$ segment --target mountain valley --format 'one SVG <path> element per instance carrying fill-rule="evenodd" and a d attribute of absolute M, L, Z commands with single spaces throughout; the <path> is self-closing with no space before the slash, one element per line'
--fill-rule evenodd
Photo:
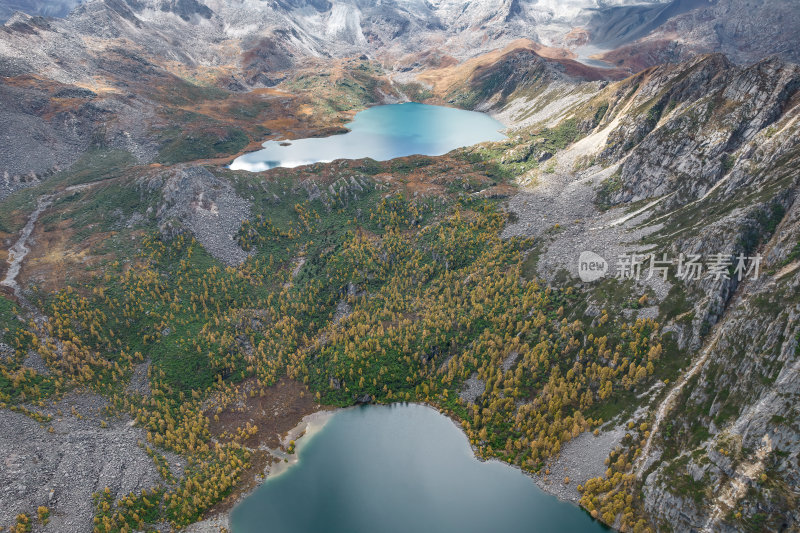
<path fill-rule="evenodd" d="M 619 531 L 799 531 L 800 439 L 800 69 L 799 8 L 792 0 L 547 1 L 87 0 L 66 14 L 45 5 L 10 14 L 0 30 L 0 170 L 0 416 L 5 430 L 0 439 L 0 526 L 12 531 L 228 531 L 230 511 L 295 451 L 296 430 L 308 414 L 361 404 L 421 403 L 436 408 L 461 426 L 477 459 L 501 461 L 526 473 L 542 490 L 582 507 L 594 519 Z M 338 135 L 366 107 L 413 102 L 485 112 L 506 125 L 505 139 L 456 149 L 442 156 L 413 155 L 384 161 L 346 159 L 254 172 L 229 168 L 232 160 L 271 141 Z M 603 274 L 586 279 L 588 261 L 604 265 Z"/>

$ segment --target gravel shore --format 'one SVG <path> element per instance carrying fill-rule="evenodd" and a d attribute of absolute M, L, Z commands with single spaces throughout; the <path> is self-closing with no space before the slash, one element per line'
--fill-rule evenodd
<path fill-rule="evenodd" d="M 546 466 L 551 471 L 549 475 L 534 476 L 535 481 L 541 489 L 563 500 L 577 503 L 581 497 L 577 490 L 577 486 L 594 477 L 602 477 L 606 470 L 605 460 L 609 454 L 621 441 L 625 434 L 624 426 L 618 426 L 595 436 L 590 432 L 585 432 L 564 444 L 558 457 L 548 460 Z M 563 481 L 569 476 L 569 484 Z"/>

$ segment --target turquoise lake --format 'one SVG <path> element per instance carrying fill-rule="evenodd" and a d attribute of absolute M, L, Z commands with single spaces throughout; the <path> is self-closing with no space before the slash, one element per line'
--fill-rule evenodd
<path fill-rule="evenodd" d="M 338 159 L 351 159 L 370 158 L 381 161 L 416 154 L 434 156 L 444 154 L 454 149 L 488 141 L 497 141 L 506 138 L 500 131 L 506 129 L 504 125 L 486 114 L 445 107 L 413 103 L 376 106 L 359 112 L 350 123 L 345 125 L 350 131 L 344 134 L 321 138 L 310 138 L 287 141 L 268 141 L 263 144 L 264 149 L 237 157 L 229 167 L 234 170 L 261 171 L 276 167 L 292 167 L 319 162 L 328 162 Z"/>
<path fill-rule="evenodd" d="M 599 532 L 609 531 L 576 506 L 563 502 L 541 491 L 530 478 L 515 468 L 497 461 L 480 462 L 473 455 L 466 437 L 452 421 L 432 408 L 413 404 L 397 404 L 390 406 L 364 406 L 337 411 L 319 431 L 298 441 L 298 462 L 267 481 L 231 512 L 232 533 L 512 533 Z"/>

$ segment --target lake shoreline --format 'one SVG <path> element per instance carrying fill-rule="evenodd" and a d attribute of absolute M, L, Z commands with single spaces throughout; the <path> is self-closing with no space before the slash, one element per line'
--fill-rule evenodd
<path fill-rule="evenodd" d="M 603 433 L 596 437 L 590 432 L 585 432 L 565 444 L 559 456 L 548 460 L 545 467 L 551 469 L 551 474 L 547 476 L 526 471 L 518 465 L 493 458 L 482 458 L 477 453 L 477 448 L 469 442 L 469 438 L 458 420 L 454 418 L 446 411 L 437 406 L 421 402 L 395 402 L 388 404 L 375 403 L 342 407 L 326 406 L 319 410 L 303 416 L 294 427 L 281 436 L 279 448 L 270 448 L 263 443 L 257 449 L 268 452 L 274 461 L 268 462 L 261 478 L 249 489 L 241 492 L 233 503 L 225 510 L 188 526 L 184 531 L 188 533 L 217 533 L 223 529 L 231 532 L 230 517 L 236 507 L 251 496 L 269 480 L 283 474 L 299 463 L 299 452 L 308 440 L 322 430 L 332 417 L 343 411 L 360 408 L 366 405 L 388 407 L 399 405 L 413 405 L 430 408 L 442 415 L 459 430 L 466 440 L 474 458 L 483 463 L 494 462 L 510 467 L 524 474 L 533 481 L 539 490 L 561 501 L 575 506 L 583 512 L 589 515 L 579 504 L 580 495 L 574 487 L 592 477 L 601 476 L 605 469 L 604 460 L 607 455 L 604 445 L 600 452 L 590 454 L 592 460 L 587 461 L 586 449 L 594 451 L 595 445 L 587 446 L 587 440 L 610 440 L 617 443 L 616 428 Z M 561 475 L 569 471 L 571 479 L 570 484 L 564 484 Z M 290 454 L 282 449 L 288 449 L 291 441 L 295 441 L 295 452 Z M 600 465 L 587 470 L 584 465 L 588 462 Z M 581 472 L 585 472 L 586 479 L 581 479 Z"/>
<path fill-rule="evenodd" d="M 260 487 L 263 483 L 286 472 L 293 466 L 299 462 L 299 450 L 301 442 L 305 443 L 310 438 L 323 429 L 327 422 L 334 416 L 341 411 L 352 407 L 346 408 L 337 408 L 321 410 L 304 416 L 296 426 L 287 432 L 285 436 L 281 438 L 281 447 L 277 449 L 267 449 L 273 456 L 284 459 L 271 467 L 269 472 L 264 479 L 256 488 Z M 290 442 L 295 441 L 295 448 L 294 453 L 284 452 L 281 448 L 289 449 Z"/>
<path fill-rule="evenodd" d="M 223 511 L 214 513 L 210 516 L 192 524 L 182 530 L 187 533 L 218 533 L 223 530 L 230 531 L 230 515 L 239 504 L 251 496 L 269 479 L 283 473 L 298 462 L 297 453 L 289 454 L 279 449 L 270 448 L 264 444 L 260 444 L 257 449 L 268 453 L 273 460 L 267 462 L 266 466 L 262 472 L 255 474 L 257 478 L 254 485 L 238 494 L 235 500 Z M 297 450 L 297 441 L 314 434 L 323 428 L 328 420 L 341 410 L 350 408 L 341 408 L 324 406 L 320 409 L 304 415 L 296 425 L 280 437 L 280 446 L 286 448 L 291 440 L 295 440 Z M 289 459 L 288 466 L 284 467 L 278 472 L 273 472 L 274 465 L 284 465 L 283 458 Z M 308 427 L 313 424 L 313 430 L 309 432 Z"/>
<path fill-rule="evenodd" d="M 459 148 L 506 139 L 507 126 L 489 114 L 452 107 L 408 102 L 394 104 L 384 104 L 369 107 L 355 114 L 352 121 L 343 125 L 344 132 L 323 137 L 309 137 L 297 139 L 270 139 L 262 143 L 262 149 L 237 156 L 227 167 L 232 170 L 242 170 L 250 172 L 262 172 L 276 167 L 291 168 L 318 163 L 327 163 L 341 159 L 354 160 L 370 158 L 380 162 L 413 155 L 440 156 Z"/>

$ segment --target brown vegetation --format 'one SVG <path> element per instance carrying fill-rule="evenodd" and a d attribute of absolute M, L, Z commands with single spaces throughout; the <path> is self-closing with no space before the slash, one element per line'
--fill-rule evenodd
<path fill-rule="evenodd" d="M 274 449 L 280 446 L 281 437 L 298 424 L 303 417 L 321 409 L 320 405 L 314 401 L 313 395 L 302 383 L 286 378 L 281 378 L 274 386 L 263 389 L 263 395 L 250 396 L 247 390 L 255 390 L 255 379 L 248 380 L 238 386 L 243 392 L 238 403 L 227 407 L 219 411 L 215 408 L 211 408 L 206 413 L 210 421 L 209 430 L 211 434 L 221 438 L 226 434 L 235 434 L 238 429 L 249 425 L 257 427 L 257 431 L 241 443 L 253 447 L 264 445 Z"/>

